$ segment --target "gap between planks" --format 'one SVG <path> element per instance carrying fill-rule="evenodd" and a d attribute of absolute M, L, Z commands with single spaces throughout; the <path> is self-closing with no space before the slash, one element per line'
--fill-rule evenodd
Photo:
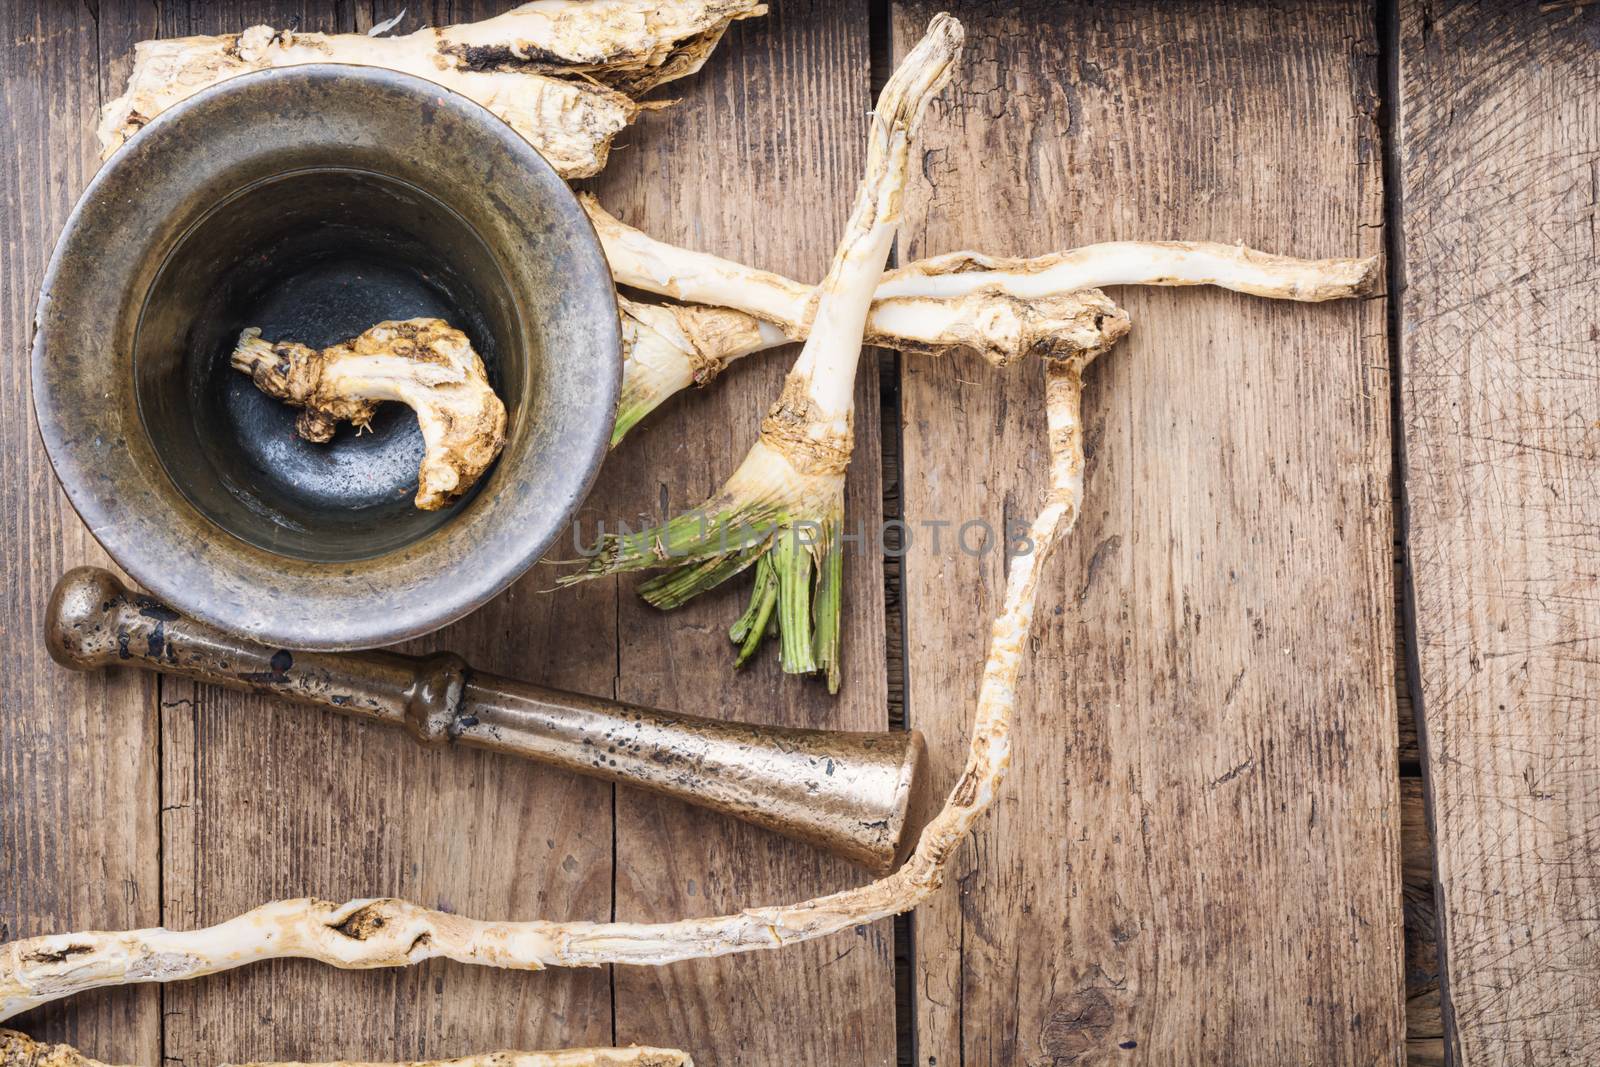
<path fill-rule="evenodd" d="M 1417 688 L 1415 603 L 1409 552 L 1409 514 L 1405 474 L 1405 419 L 1401 341 L 1401 299 L 1405 285 L 1403 185 L 1395 125 L 1400 105 L 1399 0 L 1376 0 L 1374 7 L 1379 52 L 1380 134 L 1382 141 L 1386 323 L 1391 395 L 1392 497 L 1395 562 L 1394 586 L 1396 599 L 1395 678 L 1400 774 L 1402 898 L 1405 955 L 1406 1053 L 1407 1067 L 1444 1067 L 1445 1021 L 1448 1017 L 1436 925 L 1438 884 L 1426 786 L 1422 772 L 1424 739 Z"/>

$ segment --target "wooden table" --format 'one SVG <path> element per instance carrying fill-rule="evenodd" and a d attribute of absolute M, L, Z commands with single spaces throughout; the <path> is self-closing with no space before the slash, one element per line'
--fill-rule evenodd
<path fill-rule="evenodd" d="M 1398 299 L 1302 307 L 1212 291 L 1119 291 L 1136 332 L 1091 373 L 1087 507 L 1076 537 L 1049 569 L 1011 778 L 941 895 L 911 917 L 775 953 L 659 968 L 516 974 L 444 964 L 357 974 L 287 961 L 175 986 L 104 991 L 36 1012 L 18 1025 L 120 1063 L 419 1058 L 507 1048 L 639 1041 L 683 1046 L 703 1064 L 1370 1064 L 1415 1062 L 1582 1064 L 1600 1057 L 1600 866 L 1600 206 L 1600 9 L 1575 3 L 1127 2 L 1093 5 L 783 0 L 767 18 L 737 25 L 700 74 L 673 87 L 681 102 L 630 130 L 595 188 L 614 211 L 657 235 L 802 277 L 820 277 L 858 178 L 871 93 L 937 6 L 953 6 L 969 28 L 966 63 L 924 125 L 900 257 L 965 248 L 1027 255 L 1115 237 L 1233 240 L 1308 256 L 1386 253 Z M 844 887 L 861 875 L 766 834 L 593 782 L 473 752 L 420 752 L 399 734 L 184 682 L 58 671 L 37 639 L 47 590 L 67 566 L 104 559 L 56 488 L 31 424 L 26 382 L 32 303 L 53 240 L 93 169 L 95 108 L 121 88 L 134 40 L 270 24 L 356 31 L 397 12 L 390 2 L 7 0 L 0 4 L 0 354 L 0 491 L 9 610 L 0 626 L 0 940 L 74 928 L 210 924 L 274 897 L 395 895 L 477 916 L 646 919 L 719 912 Z M 550 594 L 546 570 L 419 646 L 463 649 L 484 666 L 610 697 L 785 723 L 924 730 L 945 785 L 963 748 L 1003 559 L 932 546 L 927 522 L 1028 517 L 1044 482 L 1040 370 L 884 354 L 862 379 L 849 513 L 869 525 L 900 517 L 915 535 L 905 558 L 858 551 L 848 558 L 847 680 L 839 698 L 777 672 L 773 654 L 736 676 L 724 632 L 742 586 L 660 616 L 612 581 Z M 585 516 L 659 515 L 702 499 L 747 447 L 789 359 L 749 359 L 716 388 L 671 403 L 611 458 Z M 508 4 L 414 1 L 405 28 L 476 18 Z"/>

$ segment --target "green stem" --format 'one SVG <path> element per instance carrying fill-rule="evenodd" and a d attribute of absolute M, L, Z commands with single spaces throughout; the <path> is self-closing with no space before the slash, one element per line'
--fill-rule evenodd
<path fill-rule="evenodd" d="M 837 693 L 840 685 L 840 651 L 843 569 L 843 548 L 841 538 L 842 519 L 830 519 L 824 526 L 817 550 L 819 557 L 818 576 L 813 604 L 814 634 L 813 641 L 814 658 L 819 670 L 825 670 L 830 693 Z"/>
<path fill-rule="evenodd" d="M 664 610 L 671 610 L 681 606 L 689 600 L 733 577 L 764 556 L 765 544 L 758 544 L 736 553 L 712 557 L 672 569 L 639 585 L 637 591 L 642 598 L 655 607 Z"/>
<path fill-rule="evenodd" d="M 762 603 L 770 597 L 776 598 L 776 576 L 764 555 L 757 563 L 750 604 L 744 613 L 729 629 L 730 640 L 736 644 L 743 644 L 751 632 L 759 633 L 764 632 L 770 612 L 762 611 Z M 758 617 L 761 625 L 757 625 Z"/>
<path fill-rule="evenodd" d="M 651 402 L 641 399 L 634 399 L 624 396 L 619 406 L 609 446 L 615 448 L 630 430 L 657 406 L 659 402 Z"/>
<path fill-rule="evenodd" d="M 794 527 L 785 527 L 776 537 L 769 554 L 778 579 L 778 625 L 782 668 L 786 673 L 801 674 L 816 672 L 817 664 L 813 653 L 811 609 L 814 562 L 811 545 L 804 543 L 805 537 L 801 530 Z M 816 532 L 814 527 L 808 532 L 814 537 Z"/>
<path fill-rule="evenodd" d="M 776 632 L 775 610 L 779 594 L 779 582 L 768 553 L 763 555 L 757 565 L 757 572 L 750 608 L 730 630 L 730 636 L 740 647 L 735 660 L 735 667 L 742 667 L 760 646 L 764 639 Z"/>
<path fill-rule="evenodd" d="M 830 691 L 837 692 L 841 679 L 841 628 L 843 585 L 842 500 L 795 505 L 798 494 L 770 491 L 749 500 L 749 489 L 726 489 L 700 510 L 678 515 L 657 526 L 639 531 L 624 530 L 605 536 L 598 552 L 579 573 L 562 579 L 562 585 L 616 572 L 655 569 L 662 571 L 636 587 L 642 599 L 658 609 L 672 610 L 754 566 L 756 579 L 746 610 L 728 631 L 736 648 L 736 666 L 745 665 L 769 636 L 778 640 L 782 670 L 792 674 L 825 673 Z"/>
<path fill-rule="evenodd" d="M 708 560 L 740 557 L 746 566 L 750 556 L 770 539 L 781 518 L 777 505 L 758 501 L 714 512 L 694 511 L 678 515 L 661 525 L 638 531 L 606 535 L 596 555 L 581 572 L 561 578 L 558 584 L 565 585 L 613 573 L 692 564 Z M 731 576 L 735 570 L 717 580 Z"/>

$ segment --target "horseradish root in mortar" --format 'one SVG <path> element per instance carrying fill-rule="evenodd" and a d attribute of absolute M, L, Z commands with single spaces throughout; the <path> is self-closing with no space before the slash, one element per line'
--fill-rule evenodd
<path fill-rule="evenodd" d="M 106 156 L 161 112 L 210 85 L 250 71 L 312 63 L 339 63 L 382 67 L 422 77 L 477 101 L 527 138 L 565 179 L 594 175 L 604 167 L 612 138 L 648 106 L 636 99 L 657 86 L 697 71 L 732 21 L 764 14 L 765 6 L 753 0 L 537 0 L 482 22 L 422 30 L 400 37 L 311 33 L 258 25 L 238 34 L 143 41 L 135 46 L 133 68 L 125 92 L 103 109 L 98 136 Z"/>
<path fill-rule="evenodd" d="M 250 375 L 256 386 L 270 396 L 303 409 L 295 425 L 298 435 L 317 444 L 331 440 L 338 422 L 351 422 L 359 432 L 368 426 L 380 401 L 400 401 L 414 409 L 425 444 L 415 503 L 420 510 L 441 509 L 468 491 L 498 456 L 505 442 L 506 409 L 490 387 L 484 365 L 465 334 L 437 318 L 380 322 L 356 338 L 318 351 L 291 341 L 266 342 L 254 326 L 243 331 L 231 358 L 233 367 Z"/>

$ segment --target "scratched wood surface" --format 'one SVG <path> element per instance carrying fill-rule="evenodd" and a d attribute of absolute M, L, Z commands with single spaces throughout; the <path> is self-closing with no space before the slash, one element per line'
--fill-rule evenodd
<path fill-rule="evenodd" d="M 1400 345 L 1411 547 L 1424 726 L 1422 748 L 1429 775 L 1441 894 L 1439 923 L 1457 1063 L 1594 1063 L 1600 1056 L 1600 965 L 1594 919 L 1600 900 L 1600 573 L 1600 254 L 1597 250 L 1600 155 L 1600 9 L 1579 4 L 1417 3 L 1403 7 L 1399 51 L 1406 291 Z"/>
<path fill-rule="evenodd" d="M 1392 662 L 1389 385 L 1382 301 L 1299 306 L 1210 291 L 1120 290 L 1134 334 L 1090 372 L 1085 418 L 1091 448 L 1083 519 L 1068 549 L 1050 566 L 1034 658 L 1026 676 L 1011 780 L 963 855 L 954 886 L 916 914 L 917 1064 L 1216 1063 L 1398 1063 L 1402 1056 L 1399 824 Z M 1366 4 L 1150 3 L 1086 6 L 961 4 L 970 37 L 963 75 L 929 116 L 902 249 L 910 257 L 975 245 L 993 253 L 1028 254 L 1115 238 L 1234 240 L 1309 256 L 1372 254 L 1382 247 L 1375 20 Z M 909 521 L 1029 518 L 1044 484 L 1042 380 L 1035 365 L 998 375 L 976 360 L 907 361 L 903 397 L 905 511 Z M 950 548 L 923 544 L 907 558 L 907 718 L 929 734 L 946 782 L 964 745 L 1003 560 Z M 895 38 L 901 51 L 936 5 L 896 5 Z"/>

